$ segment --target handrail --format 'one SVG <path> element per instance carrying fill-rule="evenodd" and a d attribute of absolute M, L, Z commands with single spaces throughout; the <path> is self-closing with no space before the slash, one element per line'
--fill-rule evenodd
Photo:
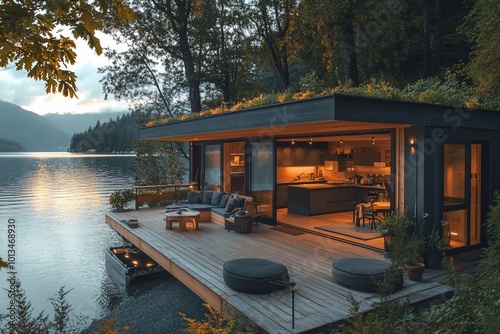
<path fill-rule="evenodd" d="M 191 183 L 181 184 L 176 184 L 160 185 L 156 185 L 138 186 L 134 186 L 134 190 L 147 189 L 164 188 L 168 188 L 187 187 L 193 187 L 199 183 L 195 182 L 189 182 Z"/>

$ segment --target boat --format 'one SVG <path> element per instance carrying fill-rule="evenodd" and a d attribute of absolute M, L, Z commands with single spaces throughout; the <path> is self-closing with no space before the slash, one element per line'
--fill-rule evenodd
<path fill-rule="evenodd" d="M 153 276 L 158 276 L 167 272 L 157 263 L 135 246 L 131 244 L 125 244 L 125 245 L 114 247 L 109 247 L 105 253 L 106 261 L 106 267 L 109 274 L 116 283 L 121 286 L 126 286 L 138 280 Z"/>

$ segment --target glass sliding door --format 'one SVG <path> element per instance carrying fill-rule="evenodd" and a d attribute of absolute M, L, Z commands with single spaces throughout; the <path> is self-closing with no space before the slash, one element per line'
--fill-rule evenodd
<path fill-rule="evenodd" d="M 471 166 L 470 195 L 471 200 L 470 207 L 470 225 L 469 232 L 471 245 L 479 244 L 481 241 L 481 214 L 482 210 L 481 203 L 482 198 L 481 193 L 481 181 L 482 183 L 481 163 L 482 159 L 481 144 L 471 144 L 471 158 L 470 162 Z"/>
<path fill-rule="evenodd" d="M 204 165 L 204 183 L 203 188 L 207 190 L 213 190 L 220 191 L 221 187 L 221 144 L 210 144 L 205 146 Z"/>
<path fill-rule="evenodd" d="M 274 143 L 270 141 L 264 142 L 250 142 L 250 159 L 251 163 L 250 168 L 250 194 L 254 196 L 259 205 L 259 210 L 262 216 L 260 221 L 274 224 L 273 198 L 274 184 Z"/>
<path fill-rule="evenodd" d="M 444 144 L 444 163 L 443 184 L 444 188 L 443 201 L 443 220 L 449 223 L 444 226 L 444 233 L 450 238 L 450 246 L 453 248 L 473 245 L 481 243 L 481 175 L 481 144 L 454 143 Z"/>
<path fill-rule="evenodd" d="M 238 192 L 244 195 L 246 191 L 245 176 L 245 141 L 239 141 L 237 142 L 227 142 L 223 144 L 223 185 L 222 190 L 226 192 Z"/>

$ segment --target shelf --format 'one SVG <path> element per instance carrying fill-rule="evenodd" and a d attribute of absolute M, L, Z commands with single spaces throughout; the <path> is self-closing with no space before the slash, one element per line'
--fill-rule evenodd
<path fill-rule="evenodd" d="M 229 166 L 234 167 L 244 167 L 244 163 L 236 164 L 231 163 L 231 165 Z"/>
<path fill-rule="evenodd" d="M 229 155 L 236 156 L 242 156 L 245 154 L 243 153 L 232 153 Z"/>

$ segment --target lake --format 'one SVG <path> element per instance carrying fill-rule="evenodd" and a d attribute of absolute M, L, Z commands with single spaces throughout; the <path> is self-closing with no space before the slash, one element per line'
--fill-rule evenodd
<path fill-rule="evenodd" d="M 57 153 L 0 153 L 0 255 L 6 262 L 9 246 L 15 246 L 15 271 L 33 307 L 35 315 L 42 311 L 46 314 L 53 314 L 50 299 L 55 297 L 60 287 L 73 290 L 66 296 L 75 314 L 86 318 L 82 326 L 88 325 L 92 319 L 102 317 L 125 301 L 147 293 L 153 284 L 136 285 L 131 289 L 119 289 L 106 272 L 104 252 L 108 247 L 122 245 L 122 238 L 105 223 L 105 213 L 111 210 L 108 200 L 110 194 L 115 190 L 132 188 L 135 177 L 130 168 L 135 161 L 135 155 L 100 155 Z M 171 295 L 193 303 L 200 301 L 190 291 L 176 283 L 169 285 L 170 277 L 161 281 L 162 289 L 172 288 Z M 8 281 L 7 269 L 1 268 L 0 273 L 0 313 L 6 313 L 10 301 L 7 297 Z M 8 225 L 15 225 L 15 237 L 8 240 Z M 177 310 L 170 311 L 177 315 Z"/>

